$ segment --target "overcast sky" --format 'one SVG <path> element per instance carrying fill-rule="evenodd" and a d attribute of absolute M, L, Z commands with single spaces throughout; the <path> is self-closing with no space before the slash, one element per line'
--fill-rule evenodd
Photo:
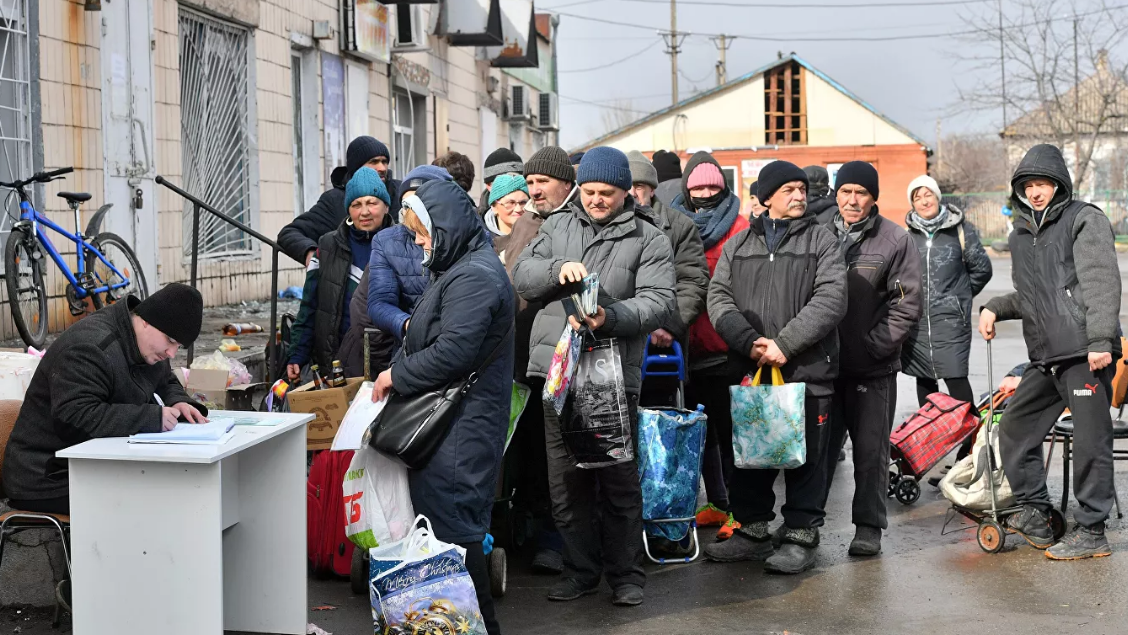
<path fill-rule="evenodd" d="M 677 29 L 700 33 L 740 35 L 727 51 L 729 81 L 775 60 L 778 52 L 795 53 L 898 123 L 933 143 L 938 118 L 942 118 L 943 132 L 995 131 L 1001 123 L 1000 113 L 952 114 L 956 81 L 966 82 L 970 66 L 955 53 L 997 50 L 997 41 L 978 45 L 951 36 L 935 36 L 969 30 L 966 17 L 992 16 L 998 0 L 750 0 L 679 0 Z M 617 100 L 629 100 L 632 108 L 648 113 L 670 105 L 670 60 L 655 29 L 670 29 L 670 0 L 542 0 L 536 8 L 561 13 L 557 42 L 562 146 L 570 149 L 608 130 L 600 107 L 575 100 L 622 106 Z M 715 85 L 714 65 L 718 58 L 717 48 L 707 36 L 689 36 L 679 57 L 681 99 Z M 845 7 L 860 4 L 900 4 L 909 6 Z M 633 55 L 630 59 L 594 70 L 585 70 L 609 64 Z M 780 41 L 755 40 L 751 38 L 784 38 Z M 913 39 L 881 40 L 906 35 Z M 799 4 L 825 6 L 798 9 Z"/>

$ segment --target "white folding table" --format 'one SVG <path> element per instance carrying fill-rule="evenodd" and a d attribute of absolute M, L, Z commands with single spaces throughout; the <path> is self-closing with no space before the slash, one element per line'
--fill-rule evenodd
<path fill-rule="evenodd" d="M 313 414 L 228 413 L 238 417 L 280 418 L 283 422 L 273 427 L 236 426 L 233 439 L 219 446 L 128 444 L 125 438 L 94 439 L 57 453 L 69 461 L 74 635 L 218 635 L 225 630 L 301 635 L 307 632 L 306 514 L 306 426 Z"/>

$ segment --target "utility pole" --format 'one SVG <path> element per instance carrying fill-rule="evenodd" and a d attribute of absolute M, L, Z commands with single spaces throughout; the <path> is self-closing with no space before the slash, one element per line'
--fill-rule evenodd
<path fill-rule="evenodd" d="M 719 52 L 719 60 L 716 65 L 717 79 L 717 85 L 720 86 L 727 82 L 727 71 L 726 54 L 727 50 L 736 36 L 729 36 L 721 34 L 711 39 L 717 47 Z"/>
<path fill-rule="evenodd" d="M 666 52 L 671 56 L 671 82 L 672 104 L 676 106 L 679 101 L 678 90 L 678 54 L 680 51 L 680 47 L 687 34 L 678 32 L 677 27 L 677 21 L 676 0 L 670 0 L 671 20 L 670 32 L 661 32 L 667 48 Z"/>
<path fill-rule="evenodd" d="M 1075 14 L 1073 21 L 1074 74 L 1074 85 L 1073 89 L 1074 97 L 1074 112 L 1073 131 L 1075 150 L 1075 178 L 1079 178 L 1074 189 L 1077 190 L 1080 188 L 1081 167 L 1080 158 L 1080 137 L 1079 128 L 1080 106 L 1080 88 L 1079 67 L 1078 44 L 1078 20 Z"/>
<path fill-rule="evenodd" d="M 999 32 L 1000 56 L 1001 87 L 1002 95 L 1002 108 L 1003 130 L 1004 136 L 1008 124 L 1005 62 L 1004 32 L 1003 25 L 1003 19 L 1002 0 L 998 0 Z"/>
<path fill-rule="evenodd" d="M 942 134 L 942 122 L 940 118 L 937 118 L 936 123 L 936 139 L 937 149 L 936 153 L 937 161 L 937 172 L 940 176 L 944 174 L 943 165 L 944 160 Z"/>

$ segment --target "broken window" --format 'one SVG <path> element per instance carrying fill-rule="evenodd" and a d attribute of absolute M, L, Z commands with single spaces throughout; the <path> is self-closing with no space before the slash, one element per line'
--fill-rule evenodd
<path fill-rule="evenodd" d="M 807 145 L 807 119 L 805 93 L 805 72 L 797 61 L 791 61 L 766 72 L 764 78 L 765 144 L 770 145 Z"/>

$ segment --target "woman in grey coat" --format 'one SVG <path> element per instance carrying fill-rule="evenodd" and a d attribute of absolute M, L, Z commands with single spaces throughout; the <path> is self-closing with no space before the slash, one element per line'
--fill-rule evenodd
<path fill-rule="evenodd" d="M 908 193 L 912 209 L 906 219 L 906 225 L 921 255 L 921 273 L 926 298 L 924 314 L 911 333 L 902 350 L 903 372 L 917 379 L 918 402 L 923 405 L 929 395 L 939 391 L 939 381 L 943 379 L 949 395 L 964 401 L 974 401 L 974 394 L 967 378 L 971 340 L 971 313 L 973 297 L 985 287 L 992 275 L 992 264 L 981 243 L 976 229 L 954 205 L 944 204 L 936 180 L 922 175 L 910 184 Z"/>

